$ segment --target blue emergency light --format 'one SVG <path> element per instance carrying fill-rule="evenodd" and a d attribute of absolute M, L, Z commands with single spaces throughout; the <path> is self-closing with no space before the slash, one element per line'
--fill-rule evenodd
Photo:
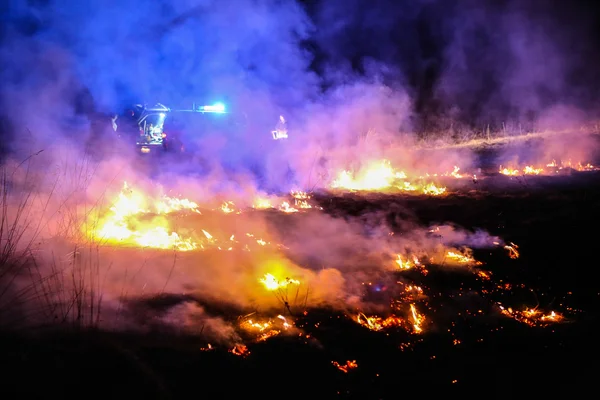
<path fill-rule="evenodd" d="M 221 103 L 215 103 L 217 104 L 200 106 L 199 109 L 202 112 L 225 113 L 225 105 Z"/>

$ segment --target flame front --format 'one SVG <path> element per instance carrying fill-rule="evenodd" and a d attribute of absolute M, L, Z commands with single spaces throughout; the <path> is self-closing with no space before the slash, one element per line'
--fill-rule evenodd
<path fill-rule="evenodd" d="M 403 257 L 402 255 L 398 254 L 396 259 L 395 261 L 397 265 L 400 270 L 406 270 L 421 266 L 421 264 L 418 258 L 419 257 L 414 256 L 413 255 L 412 260 L 408 260 L 408 257 Z"/>
<path fill-rule="evenodd" d="M 514 310 L 510 307 L 506 308 L 500 304 L 499 306 L 500 310 L 503 315 L 510 317 L 520 322 L 530 326 L 546 326 L 553 323 L 559 323 L 565 318 L 560 314 L 554 311 L 550 311 L 549 313 L 544 313 L 535 308 L 526 308 L 522 311 Z"/>
<path fill-rule="evenodd" d="M 222 232 L 214 232 L 214 236 L 206 230 L 196 229 L 198 235 L 193 238 L 184 236 L 172 229 L 166 215 L 181 212 L 201 214 L 197 203 L 186 199 L 163 197 L 156 199 L 133 190 L 125 184 L 109 211 L 100 217 L 99 227 L 94 232 L 94 237 L 112 243 L 130 244 L 161 249 L 175 249 L 185 251 L 204 248 L 207 243 L 215 248 L 231 250 L 231 245 L 247 237 L 252 243 L 262 247 L 269 246 L 270 242 L 252 234 L 240 232 L 235 235 L 224 236 Z M 363 312 L 354 312 L 349 315 L 355 322 L 372 331 L 381 331 L 392 328 L 401 328 L 412 334 L 420 334 L 427 330 L 425 321 L 431 318 L 431 327 L 434 322 L 434 313 L 421 286 L 405 284 L 391 302 L 394 308 L 392 315 L 384 314 L 368 316 Z M 349 171 L 343 171 L 333 183 L 333 187 L 355 190 L 381 190 L 394 187 L 405 191 L 416 191 L 435 196 L 445 194 L 446 188 L 437 186 L 433 183 L 424 183 L 424 177 L 409 181 L 405 172 L 394 170 L 388 162 L 381 162 L 374 165 L 355 178 Z M 211 212 L 230 214 L 246 213 L 248 209 L 269 209 L 273 212 L 297 213 L 305 209 L 318 209 L 318 206 L 310 204 L 311 194 L 301 191 L 291 191 L 287 199 L 271 197 L 267 198 L 257 197 L 248 208 L 239 207 L 244 201 L 220 201 L 214 204 Z M 250 336 L 250 342 L 264 341 L 296 326 L 304 328 L 299 318 L 293 321 L 279 315 L 274 318 L 245 317 L 237 322 L 236 329 L 240 334 L 245 333 L 244 340 Z M 412 273 L 403 271 L 415 269 L 426 275 L 430 260 L 433 264 L 434 257 L 429 257 L 425 249 L 407 247 L 398 254 L 396 248 L 390 253 L 396 257 L 394 264 L 387 260 L 394 268 L 394 276 L 401 280 L 412 277 Z M 474 258 L 469 248 L 459 250 L 442 246 L 441 250 L 435 248 L 435 257 L 439 263 L 432 267 L 450 263 L 463 265 L 488 286 L 494 285 L 492 272 L 470 267 L 483 265 Z M 290 287 L 301 285 L 299 280 L 287 277 L 287 273 L 277 269 L 267 269 L 274 273 L 259 274 L 252 277 L 254 288 L 262 286 L 285 305 L 292 316 L 286 293 Z M 531 326 L 544 326 L 562 321 L 564 317 L 555 311 L 543 312 L 531 307 L 518 311 L 500 306 L 501 314 Z M 541 168 L 526 167 L 521 170 L 503 168 L 507 175 L 528 174 L 542 174 L 545 170 Z M 513 243 L 503 246 L 500 241 L 493 243 L 505 249 L 510 258 L 518 259 L 520 247 Z M 229 350 L 235 355 L 246 356 L 251 353 L 245 345 L 238 344 Z M 344 364 L 333 363 L 336 367 L 345 372 L 356 367 L 356 361 L 349 361 Z M 440 175 L 457 179 L 467 176 L 460 173 L 456 166 L 452 172 Z M 430 233 L 439 233 L 440 229 L 435 227 Z M 238 218 L 235 214 L 221 218 Z M 381 289 L 382 285 L 375 285 L 378 291 L 387 289 Z M 503 284 L 506 290 L 510 290 L 509 284 Z M 546 168 L 559 168 L 555 164 Z M 427 317 L 419 312 L 427 312 Z"/>
<path fill-rule="evenodd" d="M 294 279 L 288 278 L 283 279 L 285 280 L 278 280 L 273 274 L 267 273 L 264 277 L 259 280 L 264 286 L 268 291 L 274 291 L 279 289 L 283 289 L 292 284 L 299 285 L 300 281 Z"/>
<path fill-rule="evenodd" d="M 456 263 L 460 264 L 477 265 L 481 265 L 481 262 L 474 259 L 472 255 L 470 250 L 467 249 L 462 252 L 451 251 L 447 251 L 446 256 L 445 256 L 447 260 Z"/>
<path fill-rule="evenodd" d="M 505 167 L 501 166 L 499 168 L 499 173 L 507 176 L 530 175 L 545 175 L 553 173 L 557 173 L 563 170 L 568 170 L 568 169 L 582 172 L 585 171 L 594 171 L 599 169 L 590 163 L 578 162 L 573 162 L 570 160 L 558 162 L 555 159 L 550 162 L 546 163 L 543 165 L 527 165 L 522 168 Z"/>
<path fill-rule="evenodd" d="M 355 321 L 362 326 L 373 331 L 382 331 L 391 328 L 403 328 L 414 333 L 423 333 L 423 323 L 425 319 L 424 315 L 420 314 L 417 310 L 415 304 L 410 304 L 410 314 L 407 319 L 399 317 L 395 315 L 391 315 L 385 318 L 377 316 L 368 316 L 361 312 L 356 316 Z M 418 293 L 422 295 L 422 291 Z"/>
<path fill-rule="evenodd" d="M 154 218 L 149 222 L 142 222 L 137 218 L 142 215 L 153 212 L 158 216 L 185 210 L 200 214 L 197 204 L 189 200 L 164 197 L 149 205 L 147 199 L 139 193 L 134 191 L 125 183 L 123 188 L 107 214 L 100 218 L 99 228 L 92 232 L 92 237 L 109 243 L 132 244 L 140 246 L 164 249 L 172 248 L 183 251 L 195 250 L 199 245 L 190 238 L 183 238 L 177 233 L 170 230 L 167 221 L 163 218 Z M 132 228 L 133 224 L 137 228 Z"/>
<path fill-rule="evenodd" d="M 404 319 L 394 316 L 390 316 L 385 319 L 377 316 L 373 316 L 369 317 L 362 313 L 359 313 L 356 317 L 356 322 L 365 327 L 371 330 L 376 331 L 380 331 L 387 328 L 394 327 L 398 327 L 404 325 Z"/>
<path fill-rule="evenodd" d="M 258 320 L 249 318 L 243 321 L 240 326 L 245 332 L 256 335 L 255 340 L 256 342 L 264 341 L 280 334 L 284 331 L 289 330 L 293 326 L 283 315 L 279 315 L 273 319 Z"/>
<path fill-rule="evenodd" d="M 416 333 L 418 333 L 422 332 L 423 328 L 422 329 L 422 324 L 424 321 L 424 316 L 418 313 L 414 304 L 410 305 L 412 320 L 413 318 L 413 327 Z"/>
<path fill-rule="evenodd" d="M 417 179 L 409 179 L 408 175 L 403 171 L 395 170 L 387 160 L 370 163 L 367 167 L 362 169 L 356 173 L 346 170 L 341 171 L 331 184 L 331 188 L 358 191 L 381 191 L 394 189 L 409 192 L 417 192 L 428 195 L 435 196 L 446 193 L 446 188 L 438 186 L 432 182 L 425 182 L 425 177 L 420 177 Z M 443 174 L 440 176 L 462 177 L 458 172 L 459 168 L 455 167 L 454 172 Z"/>

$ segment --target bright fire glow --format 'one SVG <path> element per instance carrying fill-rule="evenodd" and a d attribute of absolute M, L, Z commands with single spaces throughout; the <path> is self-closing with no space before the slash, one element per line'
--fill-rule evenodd
<path fill-rule="evenodd" d="M 386 319 L 375 315 L 373 316 L 368 316 L 363 313 L 359 313 L 356 317 L 356 322 L 366 328 L 373 331 L 382 331 L 389 328 L 400 327 L 414 333 L 421 333 L 423 330 L 423 322 L 425 321 L 425 317 L 417 311 L 415 304 L 410 304 L 410 313 L 408 318 L 402 318 L 395 315 L 388 316 Z"/>
<path fill-rule="evenodd" d="M 423 328 L 422 327 L 422 323 L 424 322 L 425 318 L 424 316 L 418 313 L 414 304 L 411 304 L 410 306 L 412 318 L 413 320 L 413 327 L 415 332 L 418 333 L 422 332 Z"/>
<path fill-rule="evenodd" d="M 560 314 L 554 311 L 550 311 L 549 313 L 544 313 L 536 308 L 526 308 L 522 311 L 514 310 L 510 307 L 506 308 L 500 304 L 499 307 L 502 314 L 530 326 L 546 326 L 553 323 L 559 323 L 565 318 Z"/>
<path fill-rule="evenodd" d="M 388 160 L 384 160 L 371 163 L 356 173 L 346 170 L 341 171 L 333 181 L 330 186 L 335 189 L 342 189 L 356 191 L 380 191 L 397 189 L 401 191 L 414 192 L 435 196 L 440 195 L 446 192 L 446 188 L 438 186 L 434 183 L 430 182 L 424 182 L 422 177 L 414 180 L 409 179 L 407 175 L 404 171 L 395 170 Z M 457 166 L 454 171 L 441 176 L 459 176 Z"/>
<path fill-rule="evenodd" d="M 577 171 L 593 171 L 599 169 L 590 163 L 577 162 L 575 163 L 570 160 L 559 162 L 553 160 L 543 165 L 527 165 L 522 168 L 505 167 L 501 166 L 499 168 L 499 173 L 509 176 L 528 175 L 546 175 L 559 172 L 562 170 L 567 170 L 569 169 Z"/>
<path fill-rule="evenodd" d="M 224 213 L 231 213 L 235 211 L 235 207 L 234 203 L 230 201 L 227 201 L 222 204 L 221 209 Z"/>
<path fill-rule="evenodd" d="M 249 356 L 250 352 L 246 345 L 242 344 L 238 344 L 228 351 L 235 355 L 244 357 Z"/>
<path fill-rule="evenodd" d="M 419 259 L 415 256 L 412 257 L 412 261 L 409 260 L 404 258 L 399 254 L 398 253 L 397 258 L 395 261 L 398 266 L 399 270 L 407 270 L 421 265 Z"/>
<path fill-rule="evenodd" d="M 353 361 L 348 360 L 345 364 L 341 364 L 335 361 L 332 361 L 332 364 L 341 371 L 345 373 L 348 373 L 350 369 L 354 369 L 358 367 L 356 360 L 351 360 Z"/>
<path fill-rule="evenodd" d="M 363 313 L 359 313 L 356 318 L 356 322 L 365 327 L 371 330 L 376 331 L 380 331 L 386 328 L 404 326 L 404 319 L 394 316 L 390 316 L 384 319 L 384 318 L 376 316 L 367 316 Z"/>
<path fill-rule="evenodd" d="M 199 213 L 197 204 L 186 199 L 179 199 L 164 197 L 152 202 L 140 193 L 133 191 L 126 183 L 106 215 L 100 217 L 98 227 L 92 234 L 93 238 L 112 243 L 132 244 L 147 247 L 165 249 L 172 248 L 183 251 L 195 250 L 199 245 L 190 238 L 182 238 L 177 233 L 170 230 L 167 221 L 163 218 L 154 218 L 147 222 L 140 221 L 137 217 L 143 214 L 150 213 L 161 215 L 185 210 Z M 135 221 L 136 229 L 131 227 Z"/>
<path fill-rule="evenodd" d="M 278 315 L 275 319 L 268 319 L 262 320 L 249 318 L 243 321 L 239 326 L 247 332 L 257 335 L 256 341 L 264 341 L 285 331 L 291 328 L 292 324 L 282 315 Z"/>
<path fill-rule="evenodd" d="M 461 264 L 477 265 L 481 265 L 482 263 L 474 259 L 470 252 L 466 250 L 462 253 L 451 251 L 446 252 L 446 258 L 450 261 Z"/>
<path fill-rule="evenodd" d="M 265 287 L 268 291 L 273 291 L 285 288 L 291 284 L 299 285 L 300 281 L 290 278 L 286 278 L 282 280 L 278 280 L 273 274 L 267 273 L 264 277 L 259 280 Z"/>
<path fill-rule="evenodd" d="M 254 203 L 253 207 L 257 209 L 266 209 L 273 208 L 273 207 L 270 200 L 269 199 L 261 198 L 257 198 L 254 202 Z"/>
<path fill-rule="evenodd" d="M 477 274 L 481 279 L 488 281 L 491 280 L 491 272 L 484 271 L 480 270 L 479 271 L 478 269 Z"/>
<path fill-rule="evenodd" d="M 518 250 L 518 246 L 516 244 L 512 243 L 509 245 L 505 245 L 504 248 L 505 249 L 509 252 L 509 257 L 513 259 L 515 259 L 519 258 L 520 254 Z"/>

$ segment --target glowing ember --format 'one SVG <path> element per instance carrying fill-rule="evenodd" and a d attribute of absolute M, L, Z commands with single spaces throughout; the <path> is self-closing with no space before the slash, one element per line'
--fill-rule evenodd
<path fill-rule="evenodd" d="M 356 318 L 356 321 L 361 325 L 371 330 L 376 331 L 380 331 L 387 328 L 394 327 L 398 327 L 403 325 L 404 323 L 403 319 L 392 315 L 386 318 L 385 319 L 377 316 L 373 316 L 369 317 L 362 313 L 359 313 Z"/>
<path fill-rule="evenodd" d="M 512 243 L 509 244 L 511 245 L 506 245 L 505 244 L 504 249 L 508 250 L 510 258 L 515 259 L 519 258 L 518 246 L 516 244 Z"/>
<path fill-rule="evenodd" d="M 423 289 L 421 287 L 412 285 L 409 285 L 405 287 L 405 291 L 408 292 L 415 292 L 419 294 L 421 294 L 423 293 Z"/>
<path fill-rule="evenodd" d="M 491 273 L 489 272 L 479 270 L 478 272 L 477 270 L 477 274 L 481 279 L 486 280 L 491 280 Z"/>
<path fill-rule="evenodd" d="M 398 310 L 402 309 L 406 303 L 414 303 L 420 301 L 427 300 L 427 296 L 425 295 L 424 291 L 421 287 L 414 285 L 405 285 L 403 292 L 398 293 L 398 297 L 392 301 L 392 308 Z M 403 282 L 399 281 L 398 284 L 404 284 Z"/>
<path fill-rule="evenodd" d="M 263 331 L 271 327 L 271 321 L 263 322 L 262 323 L 258 322 L 254 322 L 254 321 L 250 319 L 242 323 L 242 327 L 244 327 L 248 329 L 253 328 L 251 329 L 256 329 L 262 332 Z"/>
<path fill-rule="evenodd" d="M 206 347 L 201 347 L 200 350 L 203 351 L 211 351 L 215 349 L 209 342 Z"/>
<path fill-rule="evenodd" d="M 514 310 L 511 307 L 505 308 L 501 305 L 499 305 L 502 314 L 530 326 L 545 326 L 563 321 L 564 317 L 560 314 L 554 311 L 552 311 L 546 314 L 540 311 L 536 308 L 526 308 L 522 311 Z"/>
<path fill-rule="evenodd" d="M 293 279 L 289 278 L 285 278 L 285 279 L 281 281 L 276 279 L 274 275 L 268 273 L 262 278 L 258 280 L 264 285 L 266 289 L 270 291 L 274 291 L 280 289 L 285 288 L 291 284 L 299 285 L 300 281 Z"/>
<path fill-rule="evenodd" d="M 332 361 L 332 364 L 341 371 L 345 373 L 348 373 L 350 369 L 354 369 L 358 367 L 356 360 L 352 360 L 354 361 L 346 361 L 346 363 L 345 364 L 341 364 L 335 361 Z"/>
<path fill-rule="evenodd" d="M 291 325 L 283 315 L 279 315 L 274 319 L 269 319 L 261 321 L 258 321 L 254 319 L 245 319 L 240 325 L 241 328 L 248 332 L 253 333 L 258 335 L 256 339 L 258 341 L 264 341 L 270 338 L 278 335 L 283 331 L 287 330 L 293 326 Z"/>
<path fill-rule="evenodd" d="M 246 345 L 242 344 L 238 344 L 228 351 L 235 355 L 245 357 L 249 355 L 250 353 Z"/>

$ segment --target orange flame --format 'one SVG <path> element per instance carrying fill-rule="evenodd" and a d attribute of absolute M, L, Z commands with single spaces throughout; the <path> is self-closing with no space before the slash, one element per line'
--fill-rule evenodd
<path fill-rule="evenodd" d="M 91 234 L 93 238 L 112 243 L 128 243 L 146 247 L 165 249 L 173 248 L 182 251 L 195 250 L 199 245 L 190 238 L 181 238 L 178 233 L 171 231 L 165 219 L 155 219 L 150 223 L 142 223 L 136 221 L 138 226 L 135 230 L 131 228 L 129 222 L 146 213 L 153 212 L 158 215 L 162 215 L 185 210 L 192 212 L 199 213 L 197 204 L 186 199 L 177 199 L 166 197 L 155 201 L 151 201 L 141 194 L 132 190 L 125 182 L 122 190 L 108 212 L 100 218 L 100 222 L 97 229 Z"/>
<path fill-rule="evenodd" d="M 420 192 L 423 194 L 435 196 L 440 195 L 446 192 L 446 187 L 440 187 L 433 183 L 428 183 L 416 182 L 424 178 L 415 179 L 410 180 L 404 171 L 395 170 L 387 160 L 372 162 L 360 170 L 356 174 L 348 170 L 341 171 L 333 181 L 330 186 L 335 189 L 342 189 L 356 191 L 381 191 L 393 189 L 410 192 Z M 459 168 L 455 167 L 454 171 L 445 175 L 457 177 Z"/>
<path fill-rule="evenodd" d="M 569 160 L 563 162 L 557 163 L 555 159 L 542 166 L 527 165 L 521 169 L 515 168 L 499 167 L 499 173 L 509 176 L 526 175 L 542 175 L 567 169 L 570 169 L 582 172 L 583 171 L 590 171 L 599 170 L 593 164 L 580 162 L 574 163 Z"/>
<path fill-rule="evenodd" d="M 292 326 L 283 315 L 279 315 L 274 319 L 268 319 L 260 321 L 253 319 L 247 319 L 241 322 L 240 327 L 248 332 L 257 334 L 256 341 L 264 341 L 270 338 L 278 335 L 283 331 L 290 329 Z"/>
<path fill-rule="evenodd" d="M 371 330 L 376 331 L 380 331 L 387 328 L 391 327 L 395 327 L 402 326 L 404 322 L 400 317 L 392 316 L 385 318 L 386 319 L 376 316 L 367 317 L 364 313 L 359 313 L 356 317 L 356 322 L 365 327 Z"/>
<path fill-rule="evenodd" d="M 410 307 L 413 320 L 413 326 L 415 333 L 421 333 L 423 329 L 422 326 L 423 321 L 424 323 L 425 318 L 424 316 L 418 313 L 414 304 L 411 304 Z"/>
<path fill-rule="evenodd" d="M 526 308 L 522 311 L 514 310 L 510 307 L 506 308 L 501 305 L 499 305 L 502 314 L 530 326 L 546 326 L 553 323 L 561 323 L 565 318 L 560 314 L 554 311 L 551 311 L 546 314 L 540 311 L 536 308 Z"/>
<path fill-rule="evenodd" d="M 515 259 L 519 258 L 520 254 L 518 251 L 518 246 L 515 244 L 511 242 L 510 245 L 506 245 L 505 244 L 504 249 L 508 250 L 509 254 L 509 256 L 511 259 Z"/>
<path fill-rule="evenodd" d="M 228 351 L 232 353 L 233 354 L 239 356 L 245 357 L 249 355 L 250 353 L 246 345 L 242 344 L 236 344 L 233 348 Z"/>
<path fill-rule="evenodd" d="M 345 373 L 348 373 L 350 369 L 354 369 L 358 367 L 356 360 L 351 360 L 353 361 L 346 361 L 346 363 L 345 364 L 341 364 L 335 361 L 332 361 L 332 364 L 341 371 Z"/>
<path fill-rule="evenodd" d="M 300 281 L 290 278 L 286 278 L 282 280 L 278 280 L 273 274 L 267 273 L 264 277 L 259 280 L 265 287 L 268 291 L 274 291 L 280 289 L 285 288 L 291 284 L 299 285 Z"/>

